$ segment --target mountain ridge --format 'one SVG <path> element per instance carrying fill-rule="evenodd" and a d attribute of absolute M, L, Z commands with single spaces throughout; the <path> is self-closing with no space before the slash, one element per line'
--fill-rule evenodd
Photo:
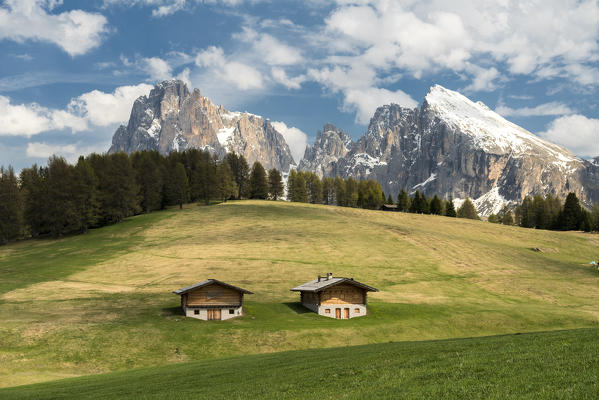
<path fill-rule="evenodd" d="M 286 176 L 290 168 L 314 172 L 321 178 L 325 176 L 377 180 L 385 192 L 395 195 L 402 189 L 457 199 L 472 198 L 482 216 L 498 212 L 503 205 L 518 203 L 526 196 L 551 194 L 564 198 L 569 191 L 575 192 L 586 206 L 599 201 L 599 156 L 591 161 L 579 158 L 566 149 L 538 137 L 494 112 L 482 102 L 474 102 L 461 94 L 438 85 L 432 86 L 419 107 L 408 108 L 392 103 L 377 108 L 364 134 L 356 140 L 332 124 L 325 124 L 312 145 L 307 145 L 301 160 L 294 160 L 284 136 L 275 129 L 267 118 L 246 112 L 229 111 L 222 106 L 217 106 L 197 89 L 190 91 L 181 80 L 159 82 L 147 96 L 141 96 L 134 103 L 128 124 L 120 126 L 114 134 L 109 152 L 155 150 L 164 153 L 192 148 L 207 150 L 220 157 L 231 151 L 241 154 L 251 163 L 258 160 L 267 168 L 278 168 Z"/>

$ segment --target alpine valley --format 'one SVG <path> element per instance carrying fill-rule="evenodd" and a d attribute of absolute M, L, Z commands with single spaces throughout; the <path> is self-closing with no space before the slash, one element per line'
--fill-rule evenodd
<path fill-rule="evenodd" d="M 327 123 L 313 145 L 307 147 L 302 160 L 294 160 L 283 136 L 271 124 L 268 119 L 248 113 L 232 112 L 216 105 L 196 89 L 191 92 L 182 81 L 165 81 L 155 86 L 148 96 L 143 96 L 135 100 L 128 125 L 119 127 L 114 135 L 109 152 L 155 150 L 164 153 L 192 148 L 208 150 L 219 156 L 231 151 L 241 154 L 251 163 L 258 160 L 267 168 L 277 168 L 285 173 L 296 165 L 299 170 L 311 171 L 320 176 L 378 180 L 385 192 L 396 195 L 401 189 L 456 199 L 472 198 L 480 214 L 486 216 L 501 209 L 504 204 L 519 202 L 526 196 L 551 194 L 564 198 L 568 192 L 574 192 L 587 205 L 599 201 L 599 158 L 589 161 L 579 158 L 564 148 L 546 141 L 505 119 L 480 102 L 473 102 L 459 93 L 436 85 L 431 88 L 419 108 L 409 109 L 395 104 L 383 105 L 376 110 L 364 135 L 354 142 L 349 135 Z"/>

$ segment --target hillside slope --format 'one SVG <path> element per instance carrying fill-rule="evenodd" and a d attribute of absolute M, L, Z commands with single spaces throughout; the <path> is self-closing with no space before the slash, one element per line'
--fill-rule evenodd
<path fill-rule="evenodd" d="M 395 398 L 491 399 L 526 398 L 595 399 L 599 394 L 599 344 L 596 340 L 598 329 L 577 330 L 440 341 L 390 343 L 320 350 L 309 350 L 206 361 L 65 380 L 36 385 L 0 390 L 2 399 L 102 399 L 106 398 L 135 399 L 143 398 L 162 399 L 194 398 L 199 399 L 386 399 Z"/>
<path fill-rule="evenodd" d="M 22 242 L 0 248 L 0 386 L 6 386 L 146 366 L 247 354 L 410 340 L 436 339 L 597 326 L 599 291 L 597 271 L 587 265 L 595 257 L 599 236 L 579 233 L 539 231 L 450 218 L 280 202 L 242 201 L 207 207 L 190 205 L 186 208 L 138 216 L 120 224 L 95 230 L 85 235 L 60 239 Z M 301 308 L 290 288 L 331 270 L 337 276 L 349 276 L 381 289 L 369 297 L 369 316 L 343 321 L 320 317 Z M 182 318 L 178 312 L 179 298 L 170 291 L 207 278 L 217 278 L 246 288 L 256 293 L 247 297 L 246 316 L 236 320 L 214 323 Z"/>

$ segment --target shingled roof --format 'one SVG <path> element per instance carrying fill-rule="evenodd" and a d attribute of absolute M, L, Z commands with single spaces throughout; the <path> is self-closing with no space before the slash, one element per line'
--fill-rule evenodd
<path fill-rule="evenodd" d="M 378 292 L 378 289 L 357 281 L 352 278 L 340 277 L 321 277 L 298 286 L 291 289 L 291 291 L 319 292 L 330 287 L 343 283 L 347 283 L 364 289 L 368 291 Z"/>
<path fill-rule="evenodd" d="M 196 289 L 213 284 L 219 284 L 223 286 L 227 287 L 246 294 L 254 294 L 249 291 L 226 283 L 215 279 L 209 279 L 204 281 L 203 281 L 190 286 L 173 291 L 172 293 L 179 295 L 184 294 L 192 290 Z"/>

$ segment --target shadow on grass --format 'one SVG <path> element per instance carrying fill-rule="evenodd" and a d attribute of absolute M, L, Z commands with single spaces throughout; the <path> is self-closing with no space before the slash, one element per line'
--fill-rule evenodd
<path fill-rule="evenodd" d="M 180 306 L 175 306 L 177 307 L 171 307 L 163 308 L 162 311 L 162 315 L 165 316 L 177 315 L 182 316 L 184 315 L 182 310 Z"/>
<path fill-rule="evenodd" d="M 284 304 L 297 314 L 301 314 L 308 313 L 312 312 L 312 311 L 306 308 L 299 302 L 286 302 Z"/>

